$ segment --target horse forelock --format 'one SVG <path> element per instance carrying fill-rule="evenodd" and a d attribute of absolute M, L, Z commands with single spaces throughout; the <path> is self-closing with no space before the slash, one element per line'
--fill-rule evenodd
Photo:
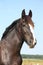
<path fill-rule="evenodd" d="M 34 30 L 34 23 L 33 22 L 29 22 L 29 23 L 32 27 Z"/>
<path fill-rule="evenodd" d="M 31 28 L 34 28 L 34 23 L 30 17 L 30 16 L 27 15 L 27 19 L 28 23 L 29 24 L 33 27 Z"/>

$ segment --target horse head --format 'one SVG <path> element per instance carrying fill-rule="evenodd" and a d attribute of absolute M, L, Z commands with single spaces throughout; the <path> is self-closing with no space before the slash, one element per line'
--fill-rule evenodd
<path fill-rule="evenodd" d="M 28 15 L 26 15 L 25 10 L 25 8 L 22 12 L 22 25 L 23 35 L 24 41 L 28 44 L 30 48 L 34 48 L 34 46 L 35 46 L 37 42 L 35 37 L 34 33 L 33 29 L 34 31 L 34 24 L 31 18 L 32 18 L 32 11 L 30 10 Z"/>

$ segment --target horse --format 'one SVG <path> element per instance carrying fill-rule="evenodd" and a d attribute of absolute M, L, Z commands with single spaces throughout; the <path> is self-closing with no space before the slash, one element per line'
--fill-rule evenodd
<path fill-rule="evenodd" d="M 0 65 L 21 65 L 22 63 L 22 57 L 20 53 L 20 51 L 22 47 L 24 41 L 28 44 L 30 48 L 34 48 L 37 42 L 33 31 L 34 29 L 34 24 L 32 20 L 32 11 L 30 10 L 28 15 L 26 15 L 25 10 L 26 9 L 23 9 L 21 14 L 21 18 L 18 19 L 14 21 L 13 22 L 10 26 L 8 26 L 3 34 L 1 39 L 0 42 Z"/>

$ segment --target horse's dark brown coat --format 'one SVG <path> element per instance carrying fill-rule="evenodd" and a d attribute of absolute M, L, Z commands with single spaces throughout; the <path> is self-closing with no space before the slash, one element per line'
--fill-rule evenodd
<path fill-rule="evenodd" d="M 24 21 L 26 24 L 31 24 L 34 28 L 34 23 L 32 22 L 31 17 L 33 15 L 28 14 L 30 15 L 24 15 L 25 13 L 24 9 L 22 12 L 22 18 L 19 19 L 15 21 L 7 28 L 6 28 L 5 32 L 4 32 L 0 42 L 0 65 L 21 65 L 22 63 L 22 58 L 20 54 L 20 51 L 24 41 L 25 41 L 24 38 L 23 30 L 22 29 L 22 25 Z M 25 20 L 24 18 L 25 16 Z M 32 14 L 32 13 L 31 12 L 31 14 Z M 26 21 L 28 22 L 25 22 Z"/>

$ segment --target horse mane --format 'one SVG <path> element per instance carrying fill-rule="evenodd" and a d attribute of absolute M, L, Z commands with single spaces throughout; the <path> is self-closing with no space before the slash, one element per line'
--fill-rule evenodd
<path fill-rule="evenodd" d="M 7 27 L 2 36 L 1 41 L 4 37 L 5 39 L 5 37 L 8 33 L 10 29 L 11 29 L 18 23 L 20 19 L 13 21 L 13 23 L 9 26 Z"/>

